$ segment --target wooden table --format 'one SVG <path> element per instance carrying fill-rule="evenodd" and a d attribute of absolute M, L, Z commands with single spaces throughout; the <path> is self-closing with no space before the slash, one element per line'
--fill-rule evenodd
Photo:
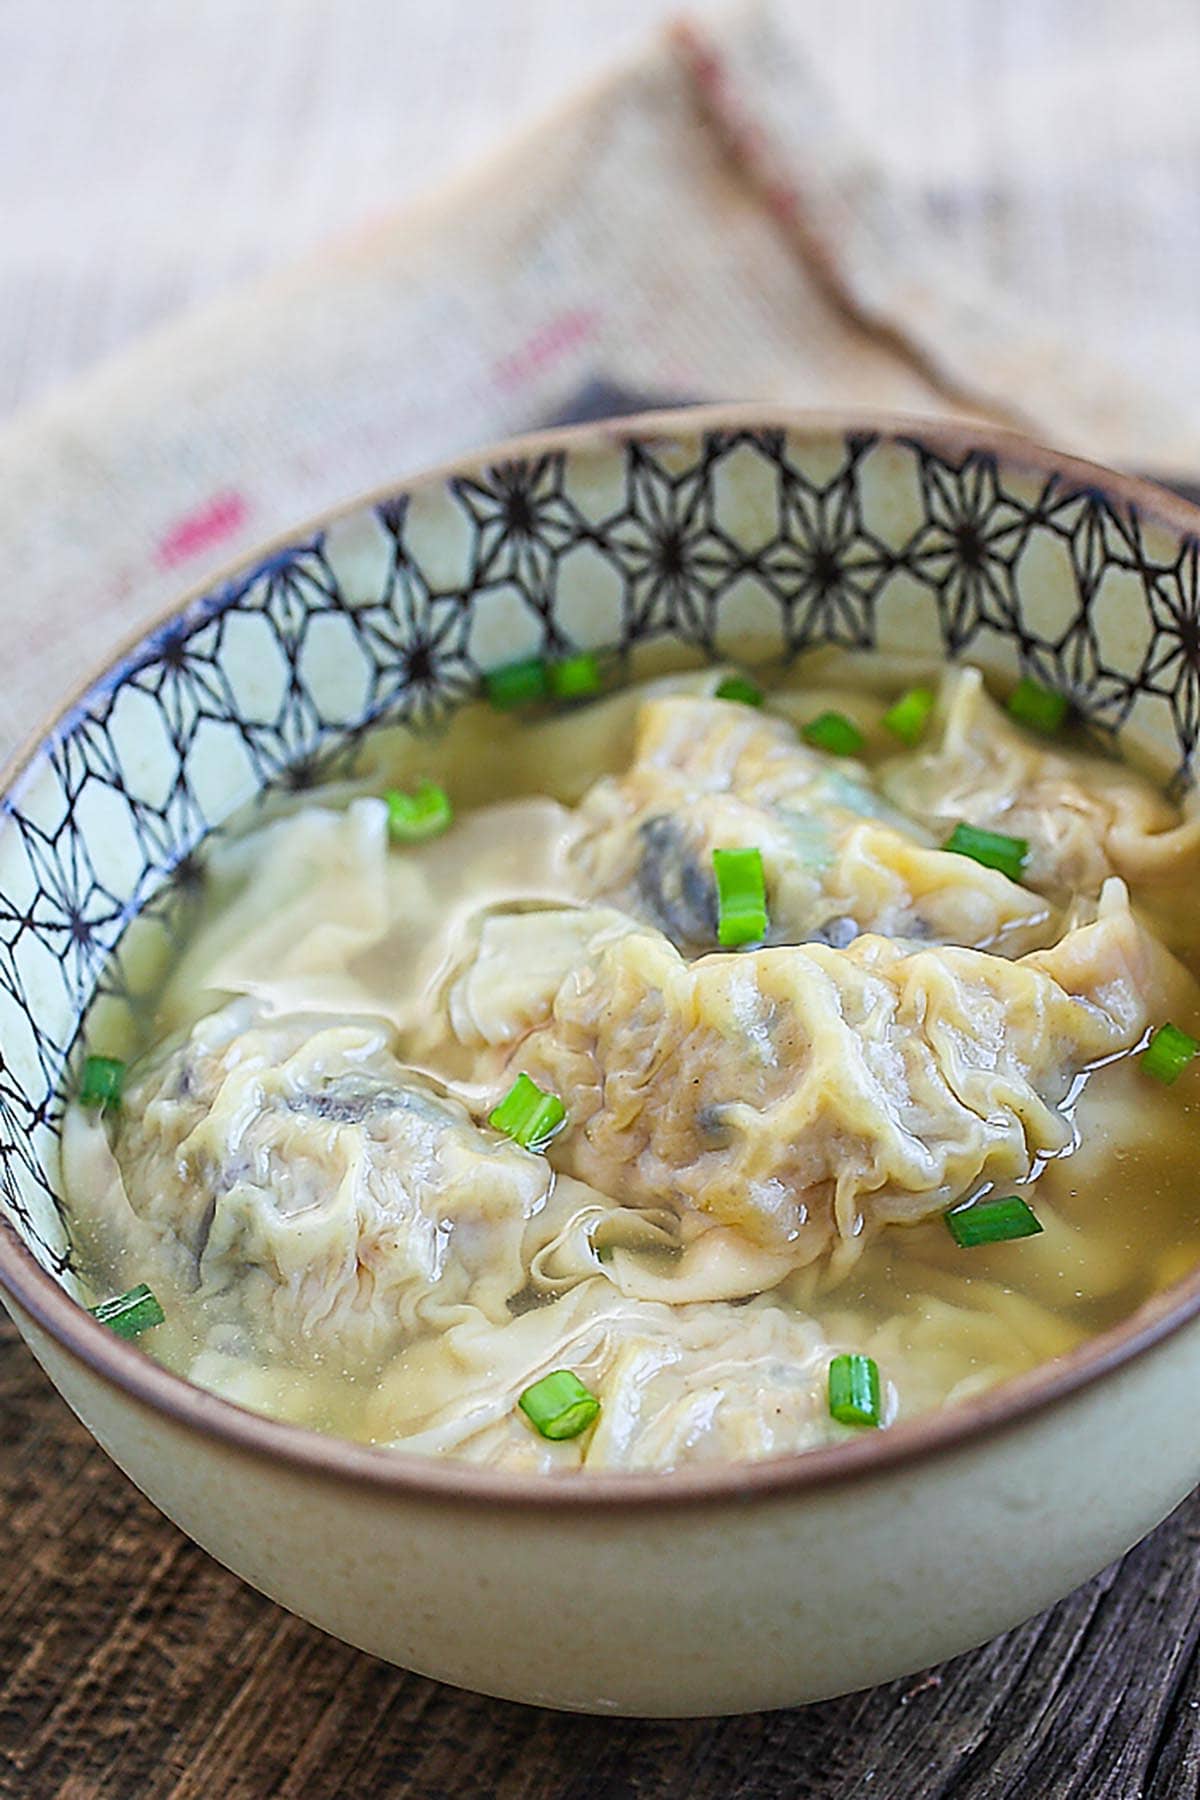
<path fill-rule="evenodd" d="M 1196 1793 L 1200 1768 L 1200 1496 L 1194 1496 L 1135 1552 L 1040 1619 L 936 1671 L 862 1694 L 790 1712 L 711 1721 L 633 1722 L 571 1717 L 471 1696 L 389 1667 L 334 1641 L 250 1591 L 165 1521 L 91 1442 L 4 1321 L 0 1334 L 0 1789 L 3 1800 L 424 1800 L 625 1800 L 729 1800 L 785 1794 L 820 1800 L 1171 1800 Z"/>

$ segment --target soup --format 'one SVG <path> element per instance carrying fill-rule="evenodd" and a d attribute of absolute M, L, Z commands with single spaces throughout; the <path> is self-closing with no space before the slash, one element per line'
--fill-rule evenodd
<path fill-rule="evenodd" d="M 193 1382 L 267 1414 L 381 1445 L 533 1472 L 652 1469 L 805 1450 L 967 1399 L 1113 1325 L 1200 1260 L 1192 1058 L 1200 1030 L 1193 887 L 1200 831 L 1151 782 L 1073 729 L 1058 698 L 1025 681 L 1002 705 L 968 666 L 924 687 L 874 659 L 840 656 L 753 681 L 725 668 L 664 675 L 600 697 L 594 658 L 563 665 L 544 699 L 545 671 L 504 671 L 435 748 L 383 733 L 369 747 L 372 772 L 304 795 L 212 843 L 181 946 L 149 988 L 135 1043 L 118 1042 L 98 1009 L 78 1097 L 65 1117 L 63 1170 L 82 1268 L 108 1319 Z"/>

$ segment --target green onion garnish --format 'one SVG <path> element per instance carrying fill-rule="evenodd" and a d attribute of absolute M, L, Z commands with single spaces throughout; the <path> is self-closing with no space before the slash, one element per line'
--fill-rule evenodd
<path fill-rule="evenodd" d="M 489 1124 L 526 1149 L 536 1152 L 542 1150 L 561 1129 L 566 1121 L 566 1110 L 562 1101 L 556 1096 L 540 1089 L 526 1073 L 520 1073 L 509 1091 L 489 1115 Z"/>
<path fill-rule="evenodd" d="M 882 722 L 885 727 L 909 746 L 915 745 L 922 737 L 936 702 L 936 697 L 932 689 L 919 687 L 905 692 L 888 710 L 883 716 Z"/>
<path fill-rule="evenodd" d="M 881 1418 L 881 1387 L 878 1366 L 872 1357 L 857 1353 L 836 1355 L 828 1367 L 828 1401 L 830 1414 L 837 1421 L 845 1425 L 878 1426 Z"/>
<path fill-rule="evenodd" d="M 125 1062 L 119 1059 L 90 1054 L 84 1062 L 78 1098 L 83 1105 L 98 1107 L 102 1110 L 116 1110 L 120 1106 L 126 1067 Z"/>
<path fill-rule="evenodd" d="M 107 1325 L 120 1336 L 130 1339 L 164 1322 L 165 1315 L 159 1302 L 148 1286 L 143 1283 L 118 1296 L 104 1301 L 88 1309 L 99 1322 Z"/>
<path fill-rule="evenodd" d="M 561 700 L 572 700 L 592 696 L 601 690 L 602 680 L 598 659 L 592 652 L 575 655 L 549 665 L 547 672 L 549 688 L 554 697 Z"/>
<path fill-rule="evenodd" d="M 745 676 L 733 675 L 723 679 L 715 689 L 715 697 L 725 700 L 735 702 L 754 707 L 761 707 L 764 699 L 762 690 Z"/>
<path fill-rule="evenodd" d="M 1069 703 L 1066 696 L 1045 688 L 1028 677 L 1022 677 L 1008 699 L 1007 709 L 1011 716 L 1020 722 L 1044 734 L 1053 734 L 1062 726 L 1068 711 Z"/>
<path fill-rule="evenodd" d="M 547 666 L 541 658 L 531 658 L 488 671 L 484 677 L 484 686 L 490 703 L 499 710 L 509 710 L 533 703 L 546 697 L 549 686 Z"/>
<path fill-rule="evenodd" d="M 727 948 L 761 940 L 766 934 L 768 919 L 761 852 L 756 848 L 744 849 L 715 849 L 712 855 L 718 898 L 718 938 L 721 945 Z"/>
<path fill-rule="evenodd" d="M 827 711 L 801 727 L 801 735 L 808 743 L 836 755 L 845 756 L 855 755 L 863 746 L 864 736 L 855 723 L 844 715 L 834 711 Z"/>
<path fill-rule="evenodd" d="M 558 1370 L 550 1373 L 524 1390 L 519 1396 L 518 1405 L 541 1435 L 552 1442 L 575 1438 L 590 1425 L 600 1412 L 600 1402 L 570 1370 Z"/>
<path fill-rule="evenodd" d="M 393 789 L 386 793 L 389 834 L 393 841 L 405 843 L 419 842 L 439 835 L 447 829 L 453 818 L 451 803 L 444 789 L 435 783 L 424 780 L 412 794 Z"/>
<path fill-rule="evenodd" d="M 959 1247 L 972 1247 L 1009 1241 L 1041 1234 L 1043 1227 L 1027 1203 L 1017 1195 L 1004 1198 L 983 1201 L 949 1211 L 943 1215 L 948 1228 Z"/>
<path fill-rule="evenodd" d="M 1200 1050 L 1200 1042 L 1172 1024 L 1168 1023 L 1155 1030 L 1140 1060 L 1147 1074 L 1168 1085 L 1173 1084 Z"/>
<path fill-rule="evenodd" d="M 944 850 L 967 856 L 981 865 L 997 870 L 1013 881 L 1020 881 L 1029 849 L 1028 840 L 980 828 L 960 822 L 941 846 Z"/>

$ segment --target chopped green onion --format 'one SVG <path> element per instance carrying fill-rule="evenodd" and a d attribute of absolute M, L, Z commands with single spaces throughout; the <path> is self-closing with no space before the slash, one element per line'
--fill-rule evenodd
<path fill-rule="evenodd" d="M 1172 1024 L 1168 1023 L 1155 1030 L 1140 1060 L 1145 1072 L 1165 1084 L 1172 1085 L 1200 1050 L 1200 1042 Z"/>
<path fill-rule="evenodd" d="M 1043 1227 L 1027 1203 L 1017 1195 L 1004 1198 L 983 1201 L 949 1211 L 943 1215 L 950 1233 L 960 1247 L 972 1247 L 1015 1240 L 1040 1234 Z"/>
<path fill-rule="evenodd" d="M 914 746 L 922 737 L 935 705 L 936 698 L 932 689 L 919 687 L 905 692 L 888 710 L 883 716 L 882 722 L 885 727 L 909 746 Z"/>
<path fill-rule="evenodd" d="M 519 1396 L 518 1405 L 541 1435 L 552 1442 L 575 1438 L 590 1425 L 600 1412 L 600 1402 L 570 1370 L 558 1370 L 550 1373 L 524 1390 Z"/>
<path fill-rule="evenodd" d="M 768 919 L 761 852 L 756 848 L 746 849 L 714 849 L 712 858 L 718 893 L 718 938 L 721 945 L 727 948 L 761 940 L 766 934 Z"/>
<path fill-rule="evenodd" d="M 412 794 L 393 789 L 386 793 L 389 833 L 394 842 L 415 843 L 440 835 L 452 823 L 453 813 L 448 796 L 441 786 L 424 780 Z"/>
<path fill-rule="evenodd" d="M 857 725 L 843 714 L 833 711 L 827 711 L 801 727 L 801 736 L 812 745 L 836 755 L 845 756 L 855 755 L 863 747 L 864 737 Z"/>
<path fill-rule="evenodd" d="M 966 856 L 982 865 L 999 871 L 1014 881 L 1020 881 L 1029 849 L 1028 840 L 980 828 L 960 822 L 941 846 L 944 850 Z"/>
<path fill-rule="evenodd" d="M 549 687 L 547 666 L 541 658 L 532 658 L 510 664 L 487 672 L 484 677 L 484 686 L 490 703 L 499 710 L 509 710 L 533 703 L 546 697 Z"/>
<path fill-rule="evenodd" d="M 754 707 L 762 707 L 764 696 L 762 690 L 745 676 L 733 675 L 723 679 L 715 689 L 715 697 L 726 700 Z"/>
<path fill-rule="evenodd" d="M 1045 688 L 1028 677 L 1022 677 L 1008 699 L 1007 709 L 1011 716 L 1020 722 L 1044 734 L 1052 734 L 1062 726 L 1070 704 L 1064 695 Z"/>
<path fill-rule="evenodd" d="M 111 1298 L 88 1309 L 99 1322 L 107 1325 L 120 1336 L 130 1339 L 164 1322 L 165 1315 L 159 1302 L 147 1285 L 143 1283 L 116 1297 Z"/>
<path fill-rule="evenodd" d="M 85 1059 L 79 1091 L 79 1100 L 83 1105 L 98 1107 L 102 1110 L 116 1110 L 120 1106 L 126 1067 L 125 1062 L 119 1059 L 91 1054 Z"/>
<path fill-rule="evenodd" d="M 489 1124 L 526 1149 L 536 1152 L 542 1150 L 562 1128 L 566 1119 L 566 1110 L 562 1101 L 555 1095 L 542 1091 L 526 1073 L 520 1073 L 509 1091 L 489 1115 Z"/>
<path fill-rule="evenodd" d="M 881 1418 L 881 1387 L 878 1366 L 872 1357 L 857 1353 L 836 1355 L 828 1367 L 828 1402 L 830 1415 L 837 1421 L 845 1425 L 879 1426 Z"/>
<path fill-rule="evenodd" d="M 572 700 L 591 696 L 601 691 L 602 679 L 597 657 L 591 651 L 575 655 L 549 665 L 547 672 L 549 687 L 554 697 L 561 700 Z"/>

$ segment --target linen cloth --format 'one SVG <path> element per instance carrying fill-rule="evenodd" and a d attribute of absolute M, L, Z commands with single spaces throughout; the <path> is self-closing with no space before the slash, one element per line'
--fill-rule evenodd
<path fill-rule="evenodd" d="M 1200 37 L 1181 9 L 1148 3 L 1175 52 L 1168 68 L 1161 39 L 1140 51 L 1129 111 L 1103 114 L 1132 140 L 1106 149 L 1122 241 L 1155 279 L 1153 294 L 1100 280 L 1077 244 L 1064 262 L 1076 287 L 1053 282 L 1067 229 L 1107 249 L 1078 152 L 1083 122 L 1121 74 L 1112 55 L 1072 73 L 1074 101 L 1054 138 L 1062 154 L 1040 186 L 1022 154 L 993 166 L 1013 174 L 999 201 L 954 161 L 923 162 L 921 120 L 885 148 L 846 127 L 846 67 L 814 73 L 814 21 L 780 2 L 684 17 L 460 181 L 289 268 L 157 331 L 15 420 L 0 437 L 0 533 L 9 573 L 6 699 L 0 748 L 8 748 L 114 641 L 224 564 L 317 512 L 451 454 L 576 410 L 579 395 L 600 381 L 653 398 L 735 398 L 965 414 L 1017 425 L 1068 449 L 1155 473 L 1200 473 L 1200 350 L 1182 325 L 1200 263 L 1200 219 L 1185 199 L 1200 135 L 1179 78 Z M 1122 44 L 1119 14 L 1101 6 L 1104 42 Z M 892 9 L 868 8 L 900 55 Z M 1012 14 L 1033 44 L 1033 10 L 1021 0 Z M 1012 121 L 1043 120 L 1035 104 L 1009 103 Z M 1062 57 L 1080 48 L 1079 31 L 1047 42 Z"/>

